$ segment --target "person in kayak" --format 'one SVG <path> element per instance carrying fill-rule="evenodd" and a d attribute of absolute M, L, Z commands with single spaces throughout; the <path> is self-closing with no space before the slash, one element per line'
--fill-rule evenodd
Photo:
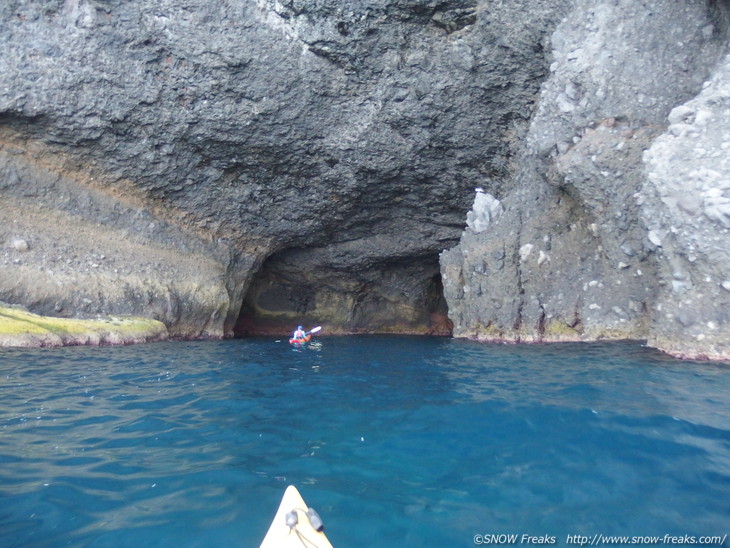
<path fill-rule="evenodd" d="M 292 337 L 294 339 L 303 339 L 306 335 L 306 334 L 303 330 L 303 329 L 301 325 L 297 327 L 297 329 L 293 332 Z"/>

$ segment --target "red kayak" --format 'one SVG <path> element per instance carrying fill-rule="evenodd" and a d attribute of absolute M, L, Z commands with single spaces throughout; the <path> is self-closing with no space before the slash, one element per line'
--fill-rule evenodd
<path fill-rule="evenodd" d="M 300 338 L 295 338 L 293 337 L 289 339 L 289 344 L 300 345 L 309 342 L 311 338 L 311 334 L 321 331 L 322 327 L 318 326 L 305 333 L 305 336 Z"/>

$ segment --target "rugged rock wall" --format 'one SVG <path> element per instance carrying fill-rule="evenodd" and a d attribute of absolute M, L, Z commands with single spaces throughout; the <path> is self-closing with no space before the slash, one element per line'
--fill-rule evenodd
<path fill-rule="evenodd" d="M 444 333 L 482 339 L 524 341 L 635 337 L 679 355 L 727 357 L 730 337 L 728 255 L 730 168 L 727 164 L 728 4 L 722 1 L 554 0 L 266 0 L 209 2 L 205 0 L 7 0 L 0 5 L 0 239 L 0 300 L 52 315 L 134 314 L 163 320 L 172 336 L 189 337 L 285 331 L 296 322 L 326 324 L 329 332 L 382 331 Z M 464 218 L 476 187 L 481 187 L 464 233 Z"/>
<path fill-rule="evenodd" d="M 533 111 L 540 84 L 549 72 L 544 48 L 568 1 L 386 0 L 274 0 L 210 2 L 206 0 L 5 0 L 0 7 L 0 173 L 1 213 L 0 300 L 29 307 L 32 311 L 70 316 L 129 313 L 161 319 L 176 336 L 199 336 L 290 329 L 293 321 L 327 321 L 329 330 L 439 332 L 446 329 L 437 253 L 457 242 L 473 186 L 488 177 L 497 191 L 509 183 L 510 163 Z"/>
<path fill-rule="evenodd" d="M 441 255 L 443 281 L 455 335 L 487 340 L 542 341 L 629 337 L 648 339 L 650 344 L 678 355 L 721 358 L 730 357 L 730 260 L 730 214 L 728 108 L 728 4 L 719 2 L 577 1 L 569 17 L 560 22 L 552 37 L 552 71 L 542 88 L 539 104 L 530 126 L 513 184 L 505 192 L 483 185 L 496 199 L 477 201 L 459 245 Z"/>
<path fill-rule="evenodd" d="M 173 336 L 219 336 L 230 304 L 227 270 L 232 262 L 228 250 L 203 234 L 178 227 L 168 211 L 156 212 L 146 200 L 135 199 L 134 188 L 123 195 L 123 187 L 111 193 L 95 188 L 93 179 L 88 173 L 63 163 L 69 160 L 37 143 L 0 143 L 0 240 L 6 245 L 0 260 L 0 301 L 23 305 L 36 313 L 53 316 L 88 317 L 98 314 L 115 314 L 152 317 L 168 325 Z"/>
<path fill-rule="evenodd" d="M 644 157 L 646 179 L 637 198 L 641 206 L 642 220 L 647 230 L 647 239 L 654 245 L 658 265 L 659 287 L 649 332 L 649 343 L 678 355 L 730 358 L 730 58 L 726 57 L 696 97 L 672 110 L 668 118 L 670 124 L 666 132 L 654 141 Z"/>

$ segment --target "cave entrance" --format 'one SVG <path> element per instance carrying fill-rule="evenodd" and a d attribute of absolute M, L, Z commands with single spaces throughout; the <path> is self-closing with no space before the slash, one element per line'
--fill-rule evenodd
<path fill-rule="evenodd" d="M 444 295 L 442 277 L 440 273 L 434 275 L 431 279 L 428 287 L 426 303 L 429 316 L 429 330 L 428 334 L 439 336 L 451 336 L 453 332 L 453 322 L 449 319 L 448 312 L 448 304 Z"/>
<path fill-rule="evenodd" d="M 437 259 L 425 258 L 393 261 L 345 269 L 331 260 L 327 261 L 309 250 L 291 249 L 272 255 L 253 278 L 244 297 L 238 319 L 234 328 L 234 336 L 241 337 L 260 335 L 286 335 L 302 324 L 306 329 L 321 324 L 327 334 L 373 333 L 394 333 L 451 336 L 452 329 Z"/>

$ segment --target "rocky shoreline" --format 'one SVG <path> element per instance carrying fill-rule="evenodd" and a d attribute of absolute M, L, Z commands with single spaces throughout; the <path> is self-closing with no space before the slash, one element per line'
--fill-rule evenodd
<path fill-rule="evenodd" d="M 703 4 L 659 1 L 648 7 L 635 2 L 582 4 L 560 23 L 553 34 L 553 61 L 519 158 L 514 187 L 499 194 L 486 187 L 478 192 L 459 244 L 441 254 L 443 285 L 455 336 L 513 342 L 583 340 L 638 339 L 679 358 L 730 359 L 730 174 L 727 91 L 730 84 L 730 58 L 726 57 L 728 12 L 707 10 Z"/>
<path fill-rule="evenodd" d="M 59 318 L 34 314 L 20 308 L 6 305 L 0 303 L 0 347 L 50 347 L 84 345 L 94 346 L 103 345 L 121 345 L 166 340 L 170 335 L 162 322 L 146 318 L 120 317 L 111 317 L 92 319 L 79 319 Z"/>
<path fill-rule="evenodd" d="M 6 46 L 0 65 L 0 300 L 49 318 L 140 317 L 160 321 L 173 339 L 224 338 L 301 323 L 327 325 L 330 333 L 418 333 L 517 342 L 631 338 L 681 357 L 730 358 L 730 110 L 730 6 L 723 2 L 659 0 L 513 0 L 414 0 L 209 2 L 205 0 L 11 1 L 0 4 L 0 38 Z M 55 344 L 114 341 L 117 334 L 57 335 L 40 333 L 24 340 Z"/>

